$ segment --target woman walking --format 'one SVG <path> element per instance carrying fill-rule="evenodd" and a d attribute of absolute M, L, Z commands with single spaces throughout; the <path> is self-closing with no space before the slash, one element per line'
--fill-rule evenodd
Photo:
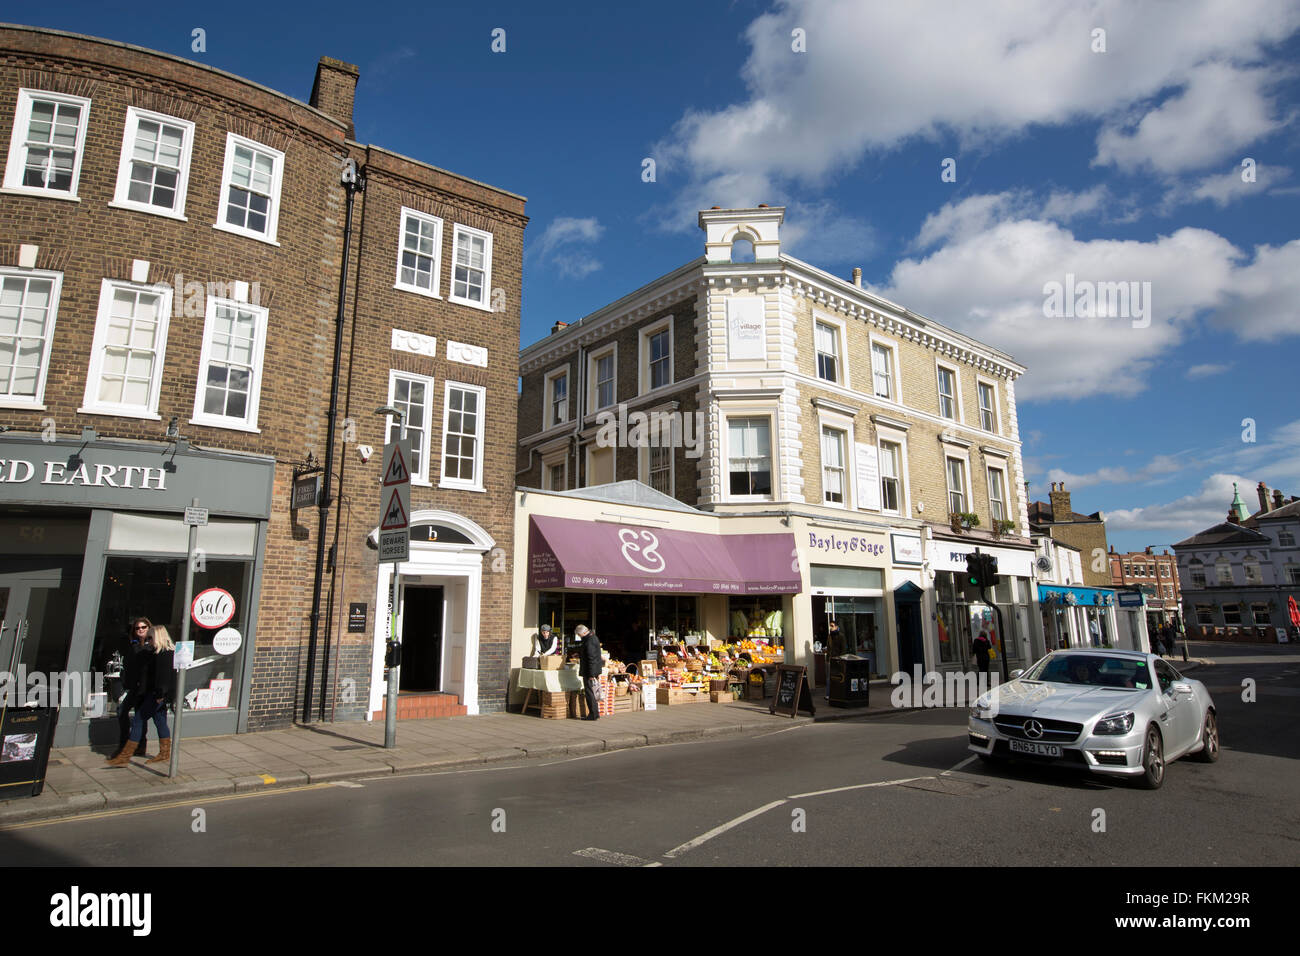
<path fill-rule="evenodd" d="M 148 646 L 133 657 L 127 671 L 126 683 L 129 691 L 136 694 L 136 707 L 128 742 L 122 750 L 107 762 L 109 766 L 121 766 L 129 764 L 130 758 L 142 736 L 148 720 L 153 720 L 158 733 L 160 748 L 158 754 L 146 763 L 156 763 L 171 760 L 171 734 L 165 717 L 175 688 L 174 645 L 165 626 L 159 625 L 150 628 Z"/>

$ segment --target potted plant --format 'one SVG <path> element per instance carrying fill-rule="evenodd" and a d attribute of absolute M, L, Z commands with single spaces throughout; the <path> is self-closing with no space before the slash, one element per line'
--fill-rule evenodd
<path fill-rule="evenodd" d="M 980 525 L 980 519 L 977 514 L 970 512 L 964 512 L 959 514 L 961 526 L 968 531 Z"/>
<path fill-rule="evenodd" d="M 949 518 L 952 531 L 960 534 L 963 529 L 961 520 L 962 514 L 958 512 L 950 512 Z"/>
<path fill-rule="evenodd" d="M 994 522 L 993 528 L 995 536 L 1000 537 L 1011 532 L 1015 526 L 1013 521 L 1008 519 L 999 519 Z"/>

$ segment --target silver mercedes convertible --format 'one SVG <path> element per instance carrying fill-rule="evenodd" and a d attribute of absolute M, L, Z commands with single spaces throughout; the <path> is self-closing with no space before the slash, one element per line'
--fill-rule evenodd
<path fill-rule="evenodd" d="M 1130 776 L 1148 790 L 1161 787 L 1167 763 L 1190 753 L 1209 763 L 1218 759 L 1220 746 L 1215 707 L 1204 684 L 1181 675 L 1162 658 L 1149 653 L 1083 648 L 1049 653 L 1026 671 L 1012 672 L 1012 680 L 982 695 L 971 709 L 968 725 L 969 749 L 989 762 L 1015 758 L 1072 766 L 1097 773 Z"/>

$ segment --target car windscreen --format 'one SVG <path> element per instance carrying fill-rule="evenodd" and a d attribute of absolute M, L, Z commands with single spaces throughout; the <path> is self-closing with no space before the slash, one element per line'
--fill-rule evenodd
<path fill-rule="evenodd" d="M 1022 679 L 1080 685 L 1124 689 L 1146 689 L 1151 686 L 1148 666 L 1144 660 L 1126 658 L 1074 654 L 1048 657 L 1037 663 Z"/>

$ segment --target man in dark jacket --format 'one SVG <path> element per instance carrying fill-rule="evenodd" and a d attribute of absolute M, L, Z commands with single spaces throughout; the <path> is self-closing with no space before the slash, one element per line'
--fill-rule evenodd
<path fill-rule="evenodd" d="M 579 625 L 575 630 L 575 635 L 582 643 L 580 654 L 580 675 L 583 679 L 588 713 L 584 720 L 597 720 L 599 716 L 596 693 L 597 681 L 603 669 L 603 662 L 600 645 L 596 634 L 584 625 Z"/>

